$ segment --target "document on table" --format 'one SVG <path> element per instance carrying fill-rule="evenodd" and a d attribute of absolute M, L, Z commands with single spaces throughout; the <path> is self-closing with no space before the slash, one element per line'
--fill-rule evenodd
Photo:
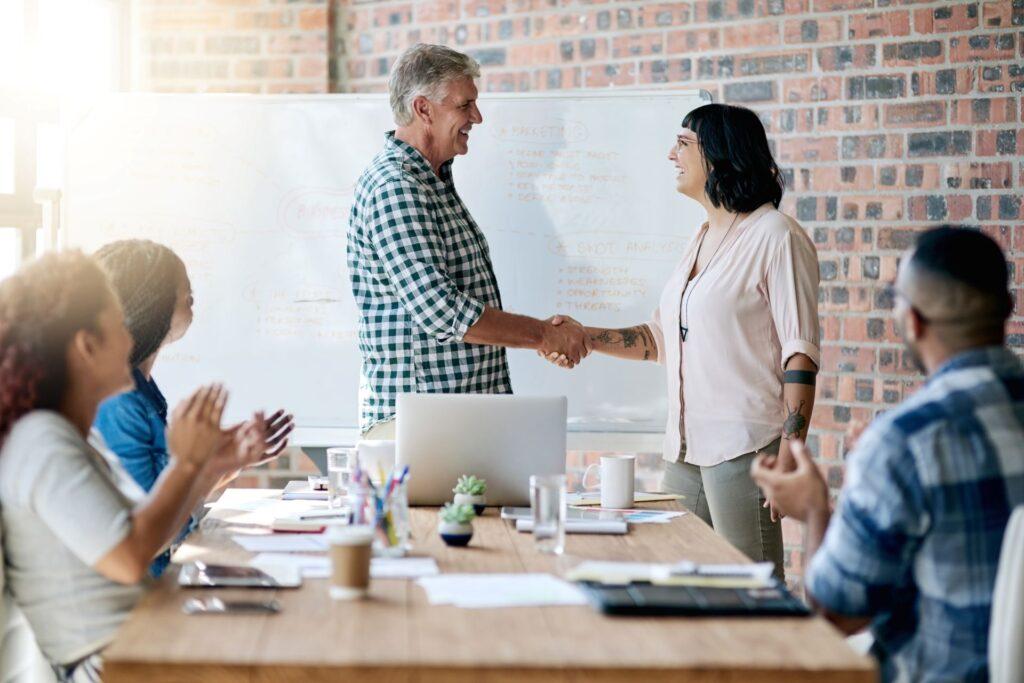
<path fill-rule="evenodd" d="M 434 559 L 430 557 L 408 557 L 404 558 L 371 558 L 371 577 L 377 579 L 410 579 L 439 574 L 439 569 Z M 328 578 L 331 570 L 329 557 L 322 555 L 265 552 L 259 554 L 250 561 L 251 565 L 256 567 L 275 566 L 293 567 L 299 570 L 303 578 Z"/>
<path fill-rule="evenodd" d="M 431 604 L 449 604 L 464 608 L 490 608 L 536 606 L 586 605 L 586 598 L 578 588 L 550 574 L 538 573 L 518 574 L 446 574 L 418 579 L 417 583 L 423 587 Z"/>
<path fill-rule="evenodd" d="M 247 551 L 255 553 L 274 552 L 278 553 L 297 552 L 322 552 L 328 549 L 325 535 L 321 534 L 300 533 L 290 534 L 277 533 L 262 535 L 234 535 L 232 539 Z"/>
<path fill-rule="evenodd" d="M 673 519 L 685 515 L 685 511 L 636 510 L 635 510 L 624 511 L 624 519 L 631 524 L 654 523 L 668 523 Z"/>

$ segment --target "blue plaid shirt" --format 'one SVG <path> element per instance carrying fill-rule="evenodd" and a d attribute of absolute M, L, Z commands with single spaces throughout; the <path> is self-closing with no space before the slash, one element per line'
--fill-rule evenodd
<path fill-rule="evenodd" d="M 1013 507 L 1024 504 L 1024 365 L 1008 350 L 999 346 L 963 352 L 946 362 L 910 400 L 875 420 L 849 456 L 846 480 L 839 505 L 819 552 L 813 557 L 806 577 L 807 589 L 817 603 L 837 614 L 871 618 L 884 680 L 941 681 L 987 681 L 987 643 L 992 596 L 1002 539 Z"/>
<path fill-rule="evenodd" d="M 464 343 L 462 338 L 487 307 L 501 309 L 501 301 L 486 239 L 454 188 L 450 160 L 435 173 L 420 152 L 388 132 L 384 149 L 358 179 L 349 225 L 347 256 L 353 294 L 360 311 L 359 340 L 362 362 L 359 394 L 361 431 L 394 417 L 397 393 L 511 393 L 511 387 L 505 350 L 500 347 Z"/>

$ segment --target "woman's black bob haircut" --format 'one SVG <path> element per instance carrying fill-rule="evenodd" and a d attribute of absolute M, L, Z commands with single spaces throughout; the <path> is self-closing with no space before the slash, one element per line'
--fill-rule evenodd
<path fill-rule="evenodd" d="M 767 202 L 778 208 L 784 192 L 784 180 L 770 149 L 763 124 L 754 112 L 746 108 L 724 104 L 709 104 L 697 108 L 686 115 L 681 124 L 696 134 L 704 160 L 707 177 L 705 191 L 712 204 L 732 212 L 743 213 L 751 212 Z"/>

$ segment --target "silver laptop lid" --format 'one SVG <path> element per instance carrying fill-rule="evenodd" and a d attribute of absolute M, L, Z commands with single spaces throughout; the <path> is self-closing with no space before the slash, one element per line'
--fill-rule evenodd
<path fill-rule="evenodd" d="M 478 394 L 401 394 L 397 397 L 396 418 L 396 461 L 398 466 L 410 466 L 408 493 L 411 505 L 440 505 L 453 499 L 452 491 L 459 476 L 471 473 L 487 481 L 486 501 L 489 506 L 529 505 L 529 476 L 537 474 L 565 473 L 567 400 L 564 396 L 548 397 Z"/>

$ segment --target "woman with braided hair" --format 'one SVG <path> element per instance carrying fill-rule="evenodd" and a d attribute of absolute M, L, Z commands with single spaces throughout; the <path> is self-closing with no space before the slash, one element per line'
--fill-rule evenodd
<path fill-rule="evenodd" d="M 95 258 L 108 274 L 124 309 L 125 323 L 135 343 L 130 360 L 133 389 L 108 400 L 100 406 L 95 426 L 135 480 L 144 490 L 150 490 L 169 460 L 166 443 L 167 403 L 152 376 L 152 370 L 161 348 L 183 337 L 192 322 L 193 299 L 190 282 L 184 263 L 169 247 L 147 240 L 122 240 L 105 245 L 96 252 Z M 287 437 L 293 428 L 292 417 L 280 409 L 264 420 L 268 436 L 260 463 L 277 456 L 287 445 Z M 170 561 L 170 550 L 154 561 L 150 572 L 158 577 Z M 217 484 L 222 486 L 235 477 L 240 470 L 235 470 Z"/>
<path fill-rule="evenodd" d="M 238 430 L 225 430 L 219 426 L 228 393 L 219 385 L 203 386 L 175 408 L 166 443 L 172 456 L 148 495 L 136 484 L 91 428 L 100 402 L 132 385 L 129 361 L 133 346 L 118 299 L 106 275 L 94 260 L 77 251 L 43 256 L 0 283 L 0 525 L 8 588 L 34 631 L 39 646 L 61 681 L 98 681 L 101 651 L 141 596 L 149 563 L 175 538 L 193 508 L 228 471 L 261 454 L 266 435 L 262 422 L 251 421 Z"/>

